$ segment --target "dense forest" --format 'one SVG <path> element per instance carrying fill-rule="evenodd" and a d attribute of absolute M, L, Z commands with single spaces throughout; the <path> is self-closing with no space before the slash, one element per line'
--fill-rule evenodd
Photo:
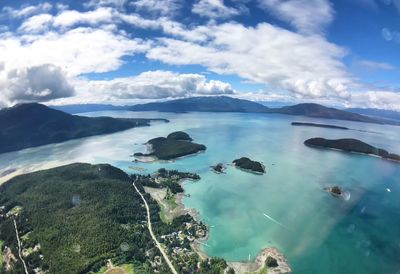
<path fill-rule="evenodd" d="M 22 104 L 0 110 L 0 153 L 18 150 L 25 148 L 38 146 L 53 143 L 63 142 L 68 140 L 90 136 L 102 134 L 112 133 L 140 126 L 149 126 L 152 119 L 132 119 L 104 117 L 88 117 L 72 115 L 35 103 Z M 155 119 L 160 120 L 167 122 L 165 119 Z"/>
<path fill-rule="evenodd" d="M 160 255 L 149 235 L 146 224 L 147 215 L 140 197 L 132 186 L 129 176 L 117 168 L 107 165 L 73 164 L 52 169 L 19 176 L 2 185 L 0 189 L 1 220 L 0 225 L 0 239 L 4 241 L 3 250 L 6 245 L 17 258 L 11 269 L 6 270 L 4 264 L 1 273 L 23 273 L 22 265 L 18 257 L 18 248 L 13 223 L 15 219 L 18 226 L 19 237 L 23 238 L 22 249 L 30 251 L 24 258 L 30 273 L 34 273 L 33 269 L 38 267 L 53 274 L 84 273 L 96 273 L 110 258 L 114 265 L 129 263 L 134 265 L 135 273 L 152 273 L 156 270 L 162 273 L 169 273 L 169 269 L 162 260 L 158 265 L 151 264 L 154 257 Z M 178 217 L 170 224 L 163 223 L 159 216 L 160 207 L 138 183 L 139 190 L 144 194 L 150 208 L 153 228 L 157 236 L 166 235 L 183 229 L 185 222 L 191 221 L 191 217 L 187 215 Z M 191 261 L 183 265 L 175 261 L 182 274 L 196 271 L 202 273 L 220 273 L 226 261 L 219 259 L 215 259 L 203 262 L 204 267 L 198 269 L 199 258 L 196 253 Z M 12 215 L 3 213 L 17 212 L 19 213 Z"/>

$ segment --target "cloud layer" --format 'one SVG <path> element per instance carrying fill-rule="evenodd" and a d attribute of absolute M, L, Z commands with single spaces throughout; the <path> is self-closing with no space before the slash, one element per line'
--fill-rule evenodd
<path fill-rule="evenodd" d="M 199 72 L 204 70 L 212 72 L 213 78 L 217 75 L 225 75 L 235 77 L 247 83 L 262 85 L 264 94 L 283 94 L 292 98 L 304 100 L 329 100 L 343 104 L 357 103 L 364 99 L 371 101 L 373 105 L 394 108 L 399 94 L 392 91 L 379 91 L 361 90 L 362 84 L 350 74 L 343 60 L 348 55 L 348 50 L 329 41 L 326 36 L 326 28 L 334 19 L 333 5 L 327 0 L 234 0 L 230 1 L 216 0 L 194 0 L 190 6 L 183 0 L 147 1 L 106 0 L 96 1 L 85 2 L 79 10 L 63 4 L 42 3 L 36 6 L 6 7 L 1 10 L 0 18 L 12 18 L 15 29 L 10 30 L 8 26 L 0 26 L 0 99 L 3 105 L 30 100 L 42 101 L 71 96 L 76 91 L 76 99 L 83 98 L 88 100 L 155 99 L 191 96 L 193 94 L 239 94 L 229 83 L 209 79 Z M 245 24 L 237 18 L 251 16 L 250 5 L 258 7 L 261 14 L 267 14 L 283 24 L 260 21 Z M 370 69 L 391 70 L 396 69 L 388 63 L 362 60 L 361 65 Z M 131 60 L 135 60 L 135 74 L 124 71 L 122 78 L 117 72 Z M 153 67 L 141 69 L 142 61 L 162 64 L 163 71 Z M 388 40 L 395 40 L 395 32 L 384 28 L 381 35 Z M 196 66 L 198 73 L 178 73 L 184 66 Z M 101 80 L 92 76 L 116 72 L 110 79 L 107 75 Z M 186 10 L 190 17 L 185 18 L 181 10 Z"/>

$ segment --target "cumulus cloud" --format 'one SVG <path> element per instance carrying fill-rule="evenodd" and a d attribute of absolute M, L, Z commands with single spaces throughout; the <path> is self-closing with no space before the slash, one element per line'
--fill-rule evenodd
<path fill-rule="evenodd" d="M 260 6 L 264 8 L 269 12 L 276 15 L 277 18 L 287 22 L 297 29 L 298 31 L 309 34 L 319 32 L 333 20 L 333 9 L 329 0 L 259 0 Z"/>
<path fill-rule="evenodd" d="M 103 72 L 111 71 L 117 69 L 123 64 L 122 57 L 127 55 L 131 55 L 145 50 L 149 45 L 138 39 L 132 39 L 122 34 L 117 34 L 109 30 L 86 28 L 81 27 L 61 33 L 50 31 L 40 35 L 26 35 L 21 36 L 7 35 L 0 35 L 0 58 L 8 67 L 21 68 L 19 67 L 33 66 L 50 63 L 63 68 L 69 76 L 76 76 L 84 73 Z"/>
<path fill-rule="evenodd" d="M 91 0 L 83 5 L 87 8 L 96 7 L 107 6 L 111 6 L 119 8 L 123 8 L 124 6 L 128 1 L 129 0 Z"/>
<path fill-rule="evenodd" d="M 201 74 L 181 74 L 163 71 L 152 71 L 129 77 L 95 81 L 85 78 L 86 73 L 102 73 L 117 70 L 126 62 L 124 57 L 142 53 L 150 59 L 173 65 L 200 65 L 217 74 L 234 75 L 250 83 L 263 84 L 269 91 L 300 100 L 331 100 L 346 102 L 370 99 L 378 105 L 393 107 L 382 98 L 391 98 L 395 103 L 397 96 L 391 92 L 368 92 L 361 96 L 362 92 L 350 92 L 357 82 L 348 72 L 342 60 L 348 53 L 345 49 L 328 41 L 322 31 L 333 19 L 333 9 L 328 0 L 257 0 L 261 8 L 294 27 L 290 30 L 265 22 L 256 23 L 249 27 L 238 22 L 220 23 L 220 18 L 233 20 L 235 15 L 243 15 L 250 6 L 247 0 L 194 0 L 191 12 L 210 20 L 200 20 L 203 24 L 194 21 L 190 25 L 174 20 L 174 13 L 181 8 L 182 0 L 149 1 L 105 0 L 92 0 L 81 10 L 72 10 L 67 6 L 57 4 L 33 7 L 25 6 L 19 9 L 2 9 L 15 19 L 16 24 L 22 22 L 15 33 L 0 29 L 0 74 L 3 87 L 11 90 L 11 83 L 16 83 L 13 87 L 27 87 L 28 93 L 21 93 L 15 98 L 3 92 L 0 98 L 0 103 L 22 100 L 44 100 L 57 97 L 54 92 L 39 88 L 32 88 L 30 80 L 24 84 L 22 78 L 32 74 L 33 68 L 50 65 L 60 69 L 70 85 L 74 86 L 79 99 L 103 101 L 127 98 L 153 99 L 183 97 L 195 94 L 237 94 L 228 83 L 207 79 Z M 387 70 L 392 69 L 391 64 L 365 61 L 363 67 Z M 398 32 L 384 28 L 381 36 L 388 41 L 398 41 Z M 137 28 L 149 30 L 143 39 L 135 38 Z"/>
<path fill-rule="evenodd" d="M 328 96 L 342 98 L 347 98 L 349 95 L 348 86 L 353 82 L 341 60 L 346 55 L 346 51 L 342 48 L 330 43 L 320 36 L 306 36 L 280 28 L 276 26 L 266 23 L 259 24 L 255 27 L 246 27 L 237 23 L 228 23 L 219 25 L 210 26 L 206 32 L 207 40 L 198 43 L 194 42 L 168 38 L 160 39 L 160 43 L 150 48 L 147 54 L 148 58 L 162 61 L 169 64 L 181 65 L 186 64 L 201 64 L 211 71 L 221 74 L 228 74 L 237 75 L 253 83 L 263 84 L 290 91 L 302 97 L 314 98 Z"/>
<path fill-rule="evenodd" d="M 34 14 L 51 11 L 50 10 L 52 9 L 52 4 L 45 2 L 37 5 L 25 6 L 22 7 L 18 9 L 10 8 L 12 7 L 7 6 L 2 9 L 3 13 L 5 13 L 9 16 L 13 18 L 21 18 L 33 15 Z"/>
<path fill-rule="evenodd" d="M 0 89 L 1 91 L 0 98 L 2 98 L 1 102 L 5 105 L 10 105 L 21 102 L 34 101 L 46 101 L 54 99 L 68 97 L 74 95 L 74 89 L 68 81 L 61 69 L 53 65 L 45 64 L 44 65 L 15 69 L 8 71 L 3 69 L 0 74 Z"/>
<path fill-rule="evenodd" d="M 352 93 L 350 100 L 346 104 L 347 106 L 356 107 L 362 107 L 362 108 L 366 107 L 392 110 L 396 111 L 400 111 L 400 93 L 393 91 L 365 91 L 363 92 L 356 92 Z"/>
<path fill-rule="evenodd" d="M 96 97 L 103 96 L 103 99 L 113 100 L 124 99 L 158 99 L 182 97 L 193 95 L 210 95 L 233 94 L 234 91 L 230 84 L 221 81 L 209 80 L 203 75 L 197 74 L 181 74 L 169 71 L 147 71 L 136 76 L 120 78 L 116 78 L 112 80 L 90 80 L 80 79 L 75 84 L 78 92 L 83 95 Z"/>
<path fill-rule="evenodd" d="M 24 21 L 22 25 L 19 28 L 20 31 L 27 32 L 39 32 L 43 31 L 47 29 L 49 24 L 53 22 L 53 16 L 50 14 L 43 13 L 45 14 L 41 14 L 33 16 Z"/>
<path fill-rule="evenodd" d="M 192 12 L 201 16 L 215 19 L 222 18 L 227 18 L 239 14 L 239 11 L 236 9 L 225 5 L 223 0 L 199 0 L 193 5 L 192 10 Z"/>
<path fill-rule="evenodd" d="M 130 2 L 130 5 L 135 7 L 138 11 L 144 11 L 158 15 L 167 16 L 174 16 L 182 7 L 182 0 L 166 0 L 162 1 L 156 0 L 136 0 Z"/>

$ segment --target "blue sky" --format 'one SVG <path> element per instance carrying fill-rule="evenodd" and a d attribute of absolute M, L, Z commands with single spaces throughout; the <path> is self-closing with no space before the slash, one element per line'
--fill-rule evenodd
<path fill-rule="evenodd" d="M 107 103 L 124 104 L 203 95 L 226 95 L 260 101 L 314 102 L 337 106 L 371 107 L 400 110 L 399 78 L 400 74 L 400 0 L 189 0 L 155 0 L 27 1 L 4 1 L 0 11 L 0 107 L 28 101 L 47 102 L 53 104 L 84 103 Z"/>

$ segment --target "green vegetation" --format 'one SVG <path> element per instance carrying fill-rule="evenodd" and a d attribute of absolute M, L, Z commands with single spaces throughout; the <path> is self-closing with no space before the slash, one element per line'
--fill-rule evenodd
<path fill-rule="evenodd" d="M 136 153 L 133 155 L 137 157 L 144 156 L 154 156 L 161 160 L 169 160 L 188 155 L 193 154 L 206 150 L 206 147 L 203 145 L 191 142 L 191 139 L 189 135 L 183 132 L 174 132 L 169 134 L 167 138 L 162 137 L 158 137 L 150 140 L 147 143 L 151 145 L 152 151 L 147 154 L 140 153 Z"/>
<path fill-rule="evenodd" d="M 352 152 L 366 154 L 370 154 L 378 156 L 384 159 L 400 162 L 400 155 L 394 154 L 387 151 L 383 149 L 378 148 L 356 139 L 346 138 L 348 139 L 339 139 L 333 140 L 321 138 L 312 138 L 305 141 L 304 143 L 306 146 L 336 149 L 342 150 L 348 152 Z"/>
<path fill-rule="evenodd" d="M 175 195 L 171 194 L 169 189 L 167 189 L 167 194 L 165 198 L 164 199 L 168 204 L 172 210 L 176 208 L 178 205 L 176 201 L 176 199 Z"/>
<path fill-rule="evenodd" d="M 268 267 L 277 267 L 278 265 L 278 263 L 276 259 L 271 256 L 268 256 L 265 262 L 265 266 Z"/>
<path fill-rule="evenodd" d="M 3 249 L 4 241 L 0 240 L 0 266 L 4 265 L 3 264 Z"/>
<path fill-rule="evenodd" d="M 106 165 L 74 164 L 58 168 L 16 177 L 1 187 L 0 201 L 6 208 L 13 208 L 15 204 L 21 205 L 24 209 L 17 219 L 19 229 L 22 235 L 32 230 L 28 241 L 23 243 L 25 248 L 31 247 L 39 243 L 41 247 L 40 252 L 35 252 L 26 260 L 31 269 L 38 266 L 44 270 L 49 269 L 50 273 L 81 273 L 98 270 L 104 264 L 106 259 L 111 258 L 117 263 L 133 262 L 140 264 L 145 262 L 145 252 L 154 247 L 145 226 L 131 226 L 125 230 L 120 224 L 140 224 L 146 220 L 146 216 L 141 204 L 141 200 L 131 186 L 128 176 L 119 169 Z M 6 237 L 15 234 L 9 219 L 1 223 L 0 234 L 6 245 L 15 248 L 15 237 Z M 126 242 L 128 246 L 127 250 L 120 248 Z M 37 257 L 42 254 L 45 259 L 37 261 Z"/>
<path fill-rule="evenodd" d="M 181 131 L 175 131 L 177 132 L 170 133 L 167 137 L 167 139 L 174 140 L 181 140 L 190 141 L 194 140 L 186 133 Z"/>
<path fill-rule="evenodd" d="M 150 119 L 128 119 L 105 117 L 98 117 L 92 118 L 72 115 L 46 107 L 46 106 L 34 103 L 17 105 L 13 107 L 0 110 L 0 153 L 18 150 L 52 143 L 56 143 L 78 138 L 96 135 L 116 132 L 139 126 L 149 126 Z"/>
<path fill-rule="evenodd" d="M 242 158 L 234 160 L 233 163 L 236 167 L 249 171 L 257 173 L 265 173 L 265 168 L 260 162 L 254 161 L 246 157 L 242 157 Z"/>
<path fill-rule="evenodd" d="M 127 274 L 133 267 L 135 273 L 170 273 L 169 268 L 161 257 L 148 232 L 147 224 L 147 215 L 141 198 L 132 186 L 129 176 L 117 168 L 107 165 L 74 164 L 19 176 L 12 179 L 0 187 L 0 202 L 2 214 L 16 208 L 24 208 L 19 214 L 0 218 L 0 238 L 11 250 L 11 254 L 17 255 L 17 242 L 13 224 L 13 219 L 17 222 L 19 235 L 30 235 L 22 240 L 22 247 L 31 253 L 24 259 L 31 274 L 36 267 L 53 274 L 86 273 L 101 273 L 108 270 L 104 267 L 109 259 L 116 266 L 120 266 Z M 189 238 L 195 239 L 199 235 L 203 235 L 206 228 L 204 224 L 195 222 L 190 215 L 177 216 L 170 224 L 165 224 L 160 217 L 160 207 L 144 190 L 139 181 L 136 185 L 144 196 L 150 209 L 151 219 L 156 236 L 163 244 L 179 273 L 221 273 L 225 261 L 221 259 L 210 260 L 200 270 L 198 266 L 202 259 L 191 250 Z M 3 267 L 0 273 L 15 274 L 24 272 L 21 262 L 17 260 L 7 272 Z"/>

